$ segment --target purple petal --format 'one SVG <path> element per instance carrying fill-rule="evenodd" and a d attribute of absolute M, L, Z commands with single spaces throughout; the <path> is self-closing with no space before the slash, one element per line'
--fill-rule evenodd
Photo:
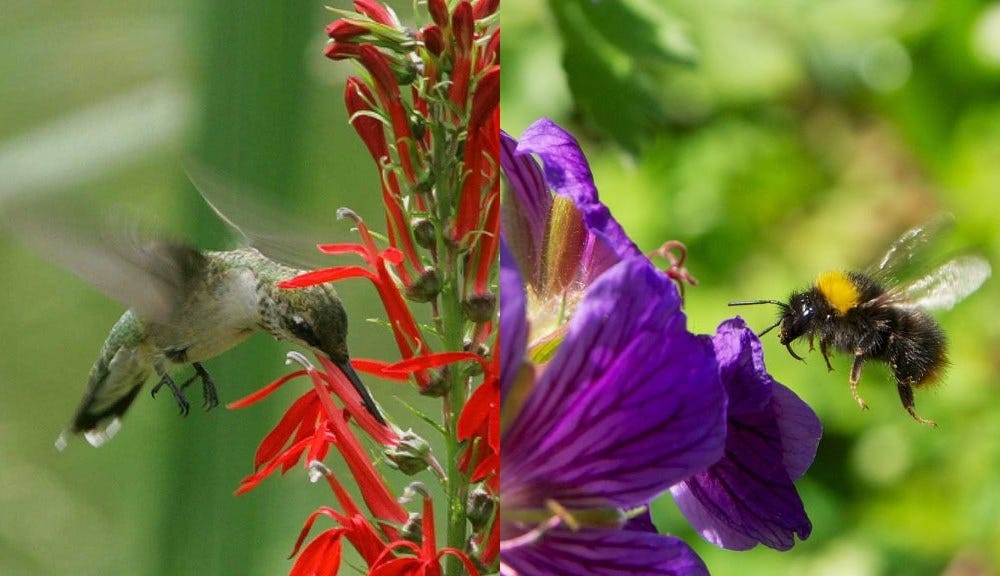
<path fill-rule="evenodd" d="M 707 540 L 725 548 L 741 550 L 751 548 L 758 542 L 780 550 L 787 550 L 794 545 L 796 535 L 801 539 L 808 538 L 812 527 L 793 482 L 810 464 L 818 441 L 819 422 L 811 410 L 788 390 L 774 382 L 765 369 L 759 340 L 739 318 L 722 323 L 714 339 L 721 378 L 729 399 L 728 423 L 725 456 L 714 465 L 671 489 L 679 507 L 689 521 Z"/>
<path fill-rule="evenodd" d="M 796 480 L 804 474 L 814 460 L 822 434 L 822 426 L 814 411 L 792 391 L 778 382 L 773 382 L 773 407 L 779 424 L 784 451 L 783 462 L 787 472 L 792 480 Z"/>
<path fill-rule="evenodd" d="M 502 440 L 501 496 L 506 506 L 540 508 L 548 497 L 567 507 L 611 506 L 625 508 L 644 504 L 673 484 L 716 462 L 723 452 L 725 417 L 725 401 L 709 339 L 687 333 L 676 287 L 644 258 L 632 258 L 613 267 L 591 286 L 570 323 L 566 337 Z"/>
<path fill-rule="evenodd" d="M 587 160 L 574 137 L 549 119 L 543 118 L 528 127 L 518 143 L 516 154 L 537 154 L 543 161 L 546 180 L 551 189 L 572 199 L 583 215 L 585 223 L 592 233 L 600 239 L 600 243 L 592 247 L 590 256 L 591 270 L 588 280 L 595 278 L 614 262 L 641 254 L 619 224 L 611 215 L 607 207 L 599 201 L 598 194 Z"/>
<path fill-rule="evenodd" d="M 503 404 L 523 361 L 526 345 L 528 328 L 526 320 L 526 299 L 524 286 L 516 264 L 506 245 L 504 237 L 501 235 L 500 250 L 500 324 L 501 384 L 501 406 Z"/>
<path fill-rule="evenodd" d="M 520 576 L 556 576 L 577 575 L 600 576 L 664 575 L 679 576 L 708 576 L 708 570 L 694 551 L 683 541 L 673 537 L 636 531 L 585 529 L 574 531 L 564 528 L 548 531 L 540 541 L 501 552 L 501 561 Z"/>
<path fill-rule="evenodd" d="M 503 212 L 502 225 L 512 252 L 520 266 L 527 274 L 529 282 L 538 289 L 541 285 L 542 272 L 541 267 L 543 249 L 549 216 L 553 202 L 551 193 L 546 185 L 541 169 L 534 158 L 529 154 L 516 154 L 517 141 L 501 130 L 501 163 L 502 171 L 508 182 L 510 193 L 505 197 L 501 207 Z"/>

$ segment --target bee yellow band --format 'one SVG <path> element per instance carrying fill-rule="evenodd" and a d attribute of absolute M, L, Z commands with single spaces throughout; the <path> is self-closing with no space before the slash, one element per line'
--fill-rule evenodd
<path fill-rule="evenodd" d="M 858 303 L 859 295 L 857 287 L 844 273 L 838 272 L 828 272 L 820 275 L 817 282 L 817 286 L 820 292 L 831 306 L 841 315 L 845 314 Z"/>

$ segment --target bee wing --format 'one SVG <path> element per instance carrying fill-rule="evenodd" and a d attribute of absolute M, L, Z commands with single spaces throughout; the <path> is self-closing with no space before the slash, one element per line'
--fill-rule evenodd
<path fill-rule="evenodd" d="M 201 278 L 207 260 L 196 248 L 181 242 L 148 238 L 122 227 L 115 227 L 113 232 L 100 232 L 97 225 L 88 230 L 80 224 L 87 219 L 76 212 L 72 215 L 48 208 L 43 212 L 40 206 L 18 207 L 5 213 L 5 226 L 21 241 L 44 258 L 70 271 L 102 292 L 131 308 L 143 319 L 166 323 Z"/>
<path fill-rule="evenodd" d="M 893 291 L 897 305 L 918 307 L 929 310 L 947 310 L 977 290 L 991 276 L 991 265 L 984 259 L 977 256 L 962 256 L 949 261 L 922 277 Z"/>
<path fill-rule="evenodd" d="M 186 165 L 186 172 L 190 181 L 219 218 L 234 230 L 246 244 L 252 246 L 269 258 L 292 268 L 305 269 L 325 268 L 331 265 L 331 260 L 316 249 L 317 244 L 333 242 L 329 231 L 320 231 L 291 218 L 279 210 L 254 202 L 254 198 L 264 197 L 241 185 L 213 168 L 196 161 L 189 161 Z"/>
<path fill-rule="evenodd" d="M 885 280 L 890 280 L 903 270 L 911 267 L 919 261 L 924 254 L 924 249 L 934 240 L 954 225 L 954 216 L 949 213 L 942 213 L 921 224 L 906 231 L 893 243 L 879 261 L 869 268 L 868 272 L 875 277 Z"/>

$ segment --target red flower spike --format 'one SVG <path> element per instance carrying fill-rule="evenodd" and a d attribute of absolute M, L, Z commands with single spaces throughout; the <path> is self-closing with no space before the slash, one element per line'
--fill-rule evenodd
<path fill-rule="evenodd" d="M 377 22 L 389 26 L 399 28 L 400 24 L 398 20 L 392 12 L 385 6 L 374 0 L 355 0 L 354 6 L 357 11 L 367 16 Z"/>
<path fill-rule="evenodd" d="M 500 0 L 477 0 L 474 4 L 473 11 L 474 17 L 476 20 L 480 20 L 489 16 L 495 13 L 499 7 Z"/>
<path fill-rule="evenodd" d="M 475 26 L 475 21 L 472 6 L 467 0 L 462 0 L 456 7 L 452 15 L 452 28 L 458 54 L 468 55 L 471 50 Z"/>
<path fill-rule="evenodd" d="M 450 24 L 450 16 L 446 0 L 427 0 L 427 7 L 432 19 L 437 26 L 447 29 Z"/>

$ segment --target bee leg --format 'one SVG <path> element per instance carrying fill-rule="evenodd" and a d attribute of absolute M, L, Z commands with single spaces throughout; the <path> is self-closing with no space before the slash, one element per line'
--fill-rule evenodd
<path fill-rule="evenodd" d="M 868 406 L 860 396 L 857 389 L 858 383 L 860 380 L 863 361 L 863 354 L 860 349 L 856 349 L 850 376 L 850 388 L 853 397 L 862 410 L 867 410 Z"/>
<path fill-rule="evenodd" d="M 191 364 L 197 373 L 180 386 L 182 391 L 199 378 L 202 383 L 204 400 L 203 405 L 207 410 L 211 410 L 217 406 L 219 402 L 216 387 L 213 380 L 210 376 L 205 368 L 198 361 Z"/>
<path fill-rule="evenodd" d="M 914 419 L 921 424 L 933 427 L 937 426 L 936 422 L 921 417 L 916 413 L 915 409 L 912 386 L 908 381 L 897 380 L 897 387 L 901 401 L 904 407 L 911 416 Z"/>
<path fill-rule="evenodd" d="M 834 370 L 830 362 L 829 355 L 828 341 L 821 339 L 820 344 L 820 350 L 823 357 L 825 361 L 828 371 L 831 372 Z"/>
<path fill-rule="evenodd" d="M 795 353 L 791 346 L 791 343 L 787 343 L 786 347 L 790 355 L 794 358 L 801 361 L 804 361 L 804 358 Z"/>
<path fill-rule="evenodd" d="M 160 362 L 157 362 L 154 366 L 158 376 L 160 377 L 160 382 L 151 390 L 151 394 L 154 398 L 160 389 L 165 385 L 170 389 L 179 408 L 181 415 L 186 416 L 191 408 L 182 391 L 178 388 Z"/>
<path fill-rule="evenodd" d="M 815 350 L 814 341 L 814 335 L 810 333 L 809 340 L 809 352 L 811 352 Z M 823 345 L 821 340 L 821 347 Z"/>

